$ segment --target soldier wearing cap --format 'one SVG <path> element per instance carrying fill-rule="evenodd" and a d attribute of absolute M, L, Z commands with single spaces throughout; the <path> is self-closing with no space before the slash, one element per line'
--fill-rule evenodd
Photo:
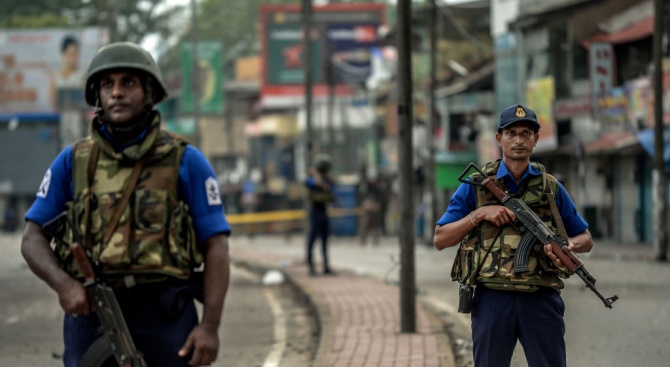
<path fill-rule="evenodd" d="M 529 366 L 566 366 L 564 305 L 559 292 L 564 286 L 562 279 L 569 276 L 549 247 L 536 244 L 531 251 L 528 271 L 518 274 L 514 272 L 513 257 L 522 235 L 510 224 L 515 220 L 515 213 L 504 206 L 483 187 L 463 183 L 453 195 L 447 209 L 435 227 L 434 244 L 438 250 L 460 245 L 452 270 L 452 280 L 462 282 L 470 281 L 476 287 L 471 307 L 473 350 L 475 366 L 509 366 L 518 340 L 522 345 Z M 567 234 L 570 252 L 589 252 L 594 245 L 586 222 L 580 215 L 564 187 L 538 163 L 529 160 L 538 141 L 541 127 L 533 110 L 520 104 L 506 107 L 500 115 L 496 139 L 502 151 L 502 159 L 487 164 L 482 171 L 509 195 L 523 200 L 550 228 L 559 233 L 561 225 Z M 555 218 L 549 201 L 555 199 L 557 212 L 563 224 Z M 470 179 L 483 179 L 477 172 Z"/>
<path fill-rule="evenodd" d="M 93 58 L 88 69 L 85 86 L 85 101 L 97 110 L 90 126 L 90 135 L 62 151 L 48 169 L 38 190 L 36 200 L 25 216 L 26 224 L 21 245 L 22 253 L 31 270 L 55 291 L 64 312 L 64 366 L 77 367 L 88 349 L 100 337 L 96 312 L 82 285 L 82 277 L 67 246 L 81 239 L 87 255 L 96 266 L 99 279 L 113 288 L 135 344 L 149 366 L 208 366 L 217 356 L 219 344 L 218 331 L 229 278 L 228 237 L 230 228 L 224 213 L 215 173 L 204 155 L 181 138 L 161 129 L 161 116 L 154 106 L 168 96 L 158 66 L 150 54 L 135 43 L 122 42 L 110 44 L 100 49 Z M 204 263 L 203 282 L 194 285 L 194 270 Z M 199 320 L 194 303 L 194 297 L 202 298 L 204 309 Z M 68 220 L 49 224 L 64 211 Z"/>

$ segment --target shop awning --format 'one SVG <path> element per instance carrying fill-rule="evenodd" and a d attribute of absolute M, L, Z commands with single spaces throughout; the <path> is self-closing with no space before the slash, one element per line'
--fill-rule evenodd
<path fill-rule="evenodd" d="M 654 29 L 654 15 L 643 19 L 627 27 L 612 33 L 599 33 L 583 41 L 585 47 L 588 48 L 591 43 L 598 43 L 602 42 L 606 43 L 615 44 L 625 43 L 634 41 L 653 35 Z"/>
<path fill-rule="evenodd" d="M 654 129 L 650 128 L 642 131 L 638 134 L 638 138 L 645 151 L 653 158 L 654 156 L 655 145 L 654 140 Z M 663 158 L 665 164 L 667 168 L 670 168 L 670 127 L 665 127 L 663 135 L 663 143 L 664 147 Z"/>
<path fill-rule="evenodd" d="M 598 139 L 584 144 L 584 152 L 587 154 L 606 154 L 619 152 L 621 150 L 638 144 L 638 137 L 632 133 L 623 131 L 625 132 L 617 132 L 605 133 Z"/>

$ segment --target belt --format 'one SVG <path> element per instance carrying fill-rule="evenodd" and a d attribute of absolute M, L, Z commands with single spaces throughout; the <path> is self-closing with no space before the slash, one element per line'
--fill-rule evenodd
<path fill-rule="evenodd" d="M 119 275 L 105 276 L 102 278 L 102 282 L 110 287 L 115 288 L 132 288 L 138 285 L 142 285 L 146 284 L 162 282 L 167 280 L 168 276 L 156 274 L 130 274 L 128 275 Z"/>

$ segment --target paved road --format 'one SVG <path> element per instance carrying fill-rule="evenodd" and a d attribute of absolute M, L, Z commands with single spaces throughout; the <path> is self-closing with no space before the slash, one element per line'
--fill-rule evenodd
<path fill-rule="evenodd" d="M 585 289 L 578 278 L 568 279 L 565 290 L 568 362 L 571 367 L 602 366 L 665 366 L 670 358 L 670 285 L 670 264 L 651 261 L 651 250 L 648 246 L 626 247 L 598 241 L 592 255 L 583 257 L 587 268 L 598 280 L 598 288 L 606 296 L 617 294 L 621 297 L 612 310 L 606 309 L 595 295 Z M 283 354 L 283 366 L 302 366 L 310 359 L 318 330 L 300 295 L 286 289 L 260 286 L 258 274 L 236 268 L 223 320 L 221 357 L 217 365 L 236 366 L 269 366 L 273 355 Z M 55 295 L 29 272 L 18 252 L 18 236 L 0 236 L 0 310 L 0 366 L 60 366 L 59 361 L 51 357 L 62 350 L 60 332 L 61 314 Z M 420 299 L 433 305 L 441 314 L 457 353 L 461 350 L 459 365 L 467 365 L 469 358 L 469 317 L 455 312 L 456 286 L 451 282 L 449 273 L 455 252 L 452 248 L 441 252 L 421 244 L 416 245 L 416 278 Z M 399 244 L 396 238 L 384 238 L 379 246 L 361 247 L 351 238 L 334 238 L 331 247 L 331 259 L 335 269 L 347 269 L 360 274 L 369 274 L 393 285 L 398 281 Z M 303 238 L 297 235 L 286 241 L 281 237 L 258 237 L 252 241 L 242 236 L 231 238 L 231 247 L 245 247 L 281 254 L 285 257 L 276 267 L 280 268 L 288 262 L 304 259 Z M 521 348 L 517 349 L 513 366 L 525 366 Z M 280 325 L 287 325 L 282 333 Z"/>
<path fill-rule="evenodd" d="M 590 255 L 582 257 L 588 270 L 598 279 L 597 286 L 601 293 L 608 297 L 614 294 L 621 296 L 612 309 L 606 309 L 600 300 L 590 291 L 585 289 L 578 276 L 567 280 L 563 295 L 566 305 L 566 339 L 568 351 L 568 365 L 574 367 L 609 366 L 665 366 L 670 359 L 670 298 L 670 264 L 651 261 L 651 246 L 633 245 L 626 246 L 596 241 L 596 247 Z M 415 253 L 416 261 L 416 280 L 421 299 L 434 305 L 442 314 L 454 344 L 462 346 L 461 365 L 467 365 L 470 358 L 469 341 L 469 316 L 456 313 L 457 297 L 457 288 L 450 278 L 450 270 L 456 249 L 448 249 L 441 252 L 422 244 L 417 244 Z M 361 247 L 352 238 L 335 238 L 331 245 L 331 260 L 334 267 L 371 275 L 390 283 L 398 283 L 399 244 L 397 238 L 384 238 L 378 246 Z M 286 241 L 280 237 L 261 237 L 251 240 L 242 236 L 232 238 L 232 246 L 247 247 L 285 254 L 287 261 L 300 261 L 304 258 L 303 239 L 297 234 Z M 514 356 L 513 366 L 526 366 L 520 346 Z"/>
<path fill-rule="evenodd" d="M 250 367 L 264 367 L 275 366 L 279 355 L 287 366 L 306 366 L 313 357 L 318 340 L 318 328 L 313 312 L 299 292 L 286 282 L 278 285 L 262 285 L 262 275 L 255 271 L 233 266 L 231 282 L 220 332 L 220 354 L 213 367 L 231 366 Z M 19 235 L 0 234 L 0 325 L 0 366 L 27 367 L 61 367 L 62 339 L 61 335 L 62 313 L 55 293 L 31 273 L 19 252 Z"/>

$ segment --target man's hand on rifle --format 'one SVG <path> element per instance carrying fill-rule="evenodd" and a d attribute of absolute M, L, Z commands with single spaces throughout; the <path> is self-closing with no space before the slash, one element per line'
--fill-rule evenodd
<path fill-rule="evenodd" d="M 65 312 L 74 316 L 84 315 L 88 315 L 92 312 L 92 308 L 89 302 L 86 290 L 80 282 L 75 279 L 68 276 L 58 286 L 56 290 L 58 295 L 60 305 Z"/>
<path fill-rule="evenodd" d="M 516 217 L 513 211 L 501 205 L 490 205 L 481 207 L 472 212 L 473 221 L 477 226 L 484 220 L 488 221 L 495 225 L 495 226 L 500 227 L 506 224 L 514 221 Z"/>
<path fill-rule="evenodd" d="M 544 246 L 544 248 L 545 254 L 550 258 L 551 258 L 554 263 L 559 267 L 564 265 L 561 261 L 554 253 L 551 244 L 548 244 Z M 575 247 L 573 243 L 572 242 L 568 242 L 568 246 L 567 246 L 562 250 L 568 251 L 572 251 Z"/>

